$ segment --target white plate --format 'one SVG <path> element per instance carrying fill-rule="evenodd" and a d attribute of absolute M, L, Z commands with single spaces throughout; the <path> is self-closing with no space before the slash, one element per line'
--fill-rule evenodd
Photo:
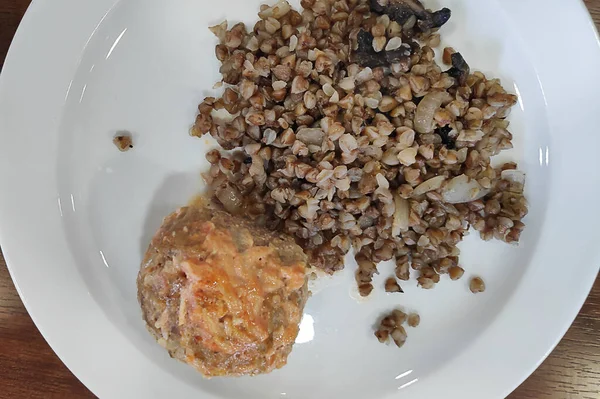
<path fill-rule="evenodd" d="M 600 52 L 594 26 L 580 1 L 454 0 L 435 1 L 451 8 L 454 16 L 442 32 L 445 42 L 460 50 L 473 68 L 502 78 L 504 85 L 520 95 L 519 107 L 511 117 L 517 151 L 512 152 L 528 175 L 527 192 L 531 210 L 519 248 L 496 243 L 481 243 L 474 233 L 464 242 L 462 259 L 467 278 L 455 283 L 445 281 L 432 291 L 419 290 L 413 281 L 402 296 L 388 296 L 378 289 L 368 301 L 357 301 L 350 264 L 346 273 L 329 280 L 308 302 L 300 340 L 286 367 L 265 377 L 205 380 L 188 367 L 169 358 L 144 329 L 136 299 L 135 279 L 141 255 L 162 218 L 201 189 L 199 172 L 207 167 L 203 154 L 211 142 L 187 136 L 198 103 L 220 77 L 214 54 L 215 40 L 206 27 L 222 19 L 254 21 L 259 1 L 145 0 L 35 1 L 29 10 L 12 45 L 0 82 L 0 227 L 2 247 L 20 295 L 45 338 L 74 374 L 101 398 L 160 398 L 169 397 L 273 399 L 376 398 L 499 398 L 508 394 L 535 369 L 566 331 L 583 302 L 598 272 L 600 137 L 598 130 Z M 421 327 L 409 330 L 408 342 L 402 350 L 377 343 L 371 329 L 378 315 L 398 304 L 422 314 Z M 118 129 L 134 132 L 135 149 L 120 154 L 110 141 Z M 468 291 L 468 276 L 483 275 L 489 290 L 475 297 Z"/>

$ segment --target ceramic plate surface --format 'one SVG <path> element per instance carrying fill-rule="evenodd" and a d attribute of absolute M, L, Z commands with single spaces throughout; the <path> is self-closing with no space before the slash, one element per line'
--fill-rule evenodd
<path fill-rule="evenodd" d="M 411 281 L 400 298 L 377 289 L 368 300 L 357 300 L 351 261 L 342 274 L 319 281 L 307 306 L 298 340 L 287 366 L 269 375 L 249 378 L 205 380 L 190 368 L 169 358 L 144 329 L 136 297 L 135 280 L 141 257 L 163 217 L 203 189 L 199 173 L 208 169 L 204 154 L 213 142 L 187 136 L 198 104 L 220 78 L 214 52 L 215 39 L 206 27 L 222 20 L 254 22 L 260 2 L 253 0 L 94 0 L 34 1 L 18 31 L 0 79 L 0 239 L 12 276 L 31 316 L 51 346 L 76 376 L 101 398 L 226 398 L 230 399 L 499 398 L 506 396 L 535 369 L 564 334 L 580 308 L 598 272 L 599 258 L 600 137 L 597 124 L 600 60 L 598 37 L 583 4 L 577 1 L 509 0 L 425 0 L 426 6 L 452 8 L 453 18 L 442 30 L 443 45 L 452 45 L 464 55 L 473 69 L 501 78 L 504 86 L 521 99 L 510 118 L 516 148 L 504 158 L 516 159 L 527 174 L 526 194 L 531 208 L 520 247 L 482 241 L 473 233 L 461 245 L 465 278 L 458 282 L 444 281 L 431 291 L 421 290 Z M 421 326 L 410 330 L 407 344 L 401 349 L 379 344 L 373 335 L 373 323 L 383 312 L 398 305 L 421 314 Z M 135 148 L 127 153 L 118 152 L 112 143 L 113 134 L 123 129 L 134 133 Z M 488 285 L 485 293 L 474 296 L 468 290 L 468 276 L 481 275 Z M 376 286 L 380 286 L 390 270 L 384 267 Z"/>

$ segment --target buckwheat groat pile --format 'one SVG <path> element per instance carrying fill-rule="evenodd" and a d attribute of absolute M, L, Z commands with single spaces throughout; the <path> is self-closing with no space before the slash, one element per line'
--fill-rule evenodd
<path fill-rule="evenodd" d="M 211 28 L 221 43 L 215 48 L 225 88 L 222 98 L 207 98 L 201 103 L 192 135 L 211 134 L 225 150 L 237 150 L 225 155 L 213 150 L 206 155 L 212 166 L 207 177 L 216 197 L 230 213 L 243 213 L 272 229 L 293 235 L 308 254 L 312 267 L 332 273 L 343 268 L 343 257 L 353 246 L 359 268 L 356 277 L 361 295 L 369 295 L 378 262 L 395 258 L 397 279 L 408 280 L 412 273 L 422 288 L 432 289 L 444 273 L 456 280 L 463 275 L 457 246 L 470 225 L 486 240 L 496 238 L 510 243 L 518 241 L 527 209 L 523 193 L 524 178 L 513 163 L 494 168 L 490 164 L 492 156 L 512 147 L 507 118 L 518 97 L 506 92 L 498 79 L 489 79 L 480 72 L 472 72 L 462 56 L 451 48 L 439 49 L 446 67 L 434 62 L 434 49 L 440 44 L 438 29 L 450 19 L 450 10 L 429 11 L 418 0 L 302 0 L 303 11 L 296 11 L 285 1 L 261 8 L 258 23 L 251 29 L 240 23 L 229 28 L 226 22 Z"/>

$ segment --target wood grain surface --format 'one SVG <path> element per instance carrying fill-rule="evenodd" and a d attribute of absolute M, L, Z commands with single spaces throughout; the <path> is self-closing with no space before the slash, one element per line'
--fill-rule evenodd
<path fill-rule="evenodd" d="M 53 352 L 40 334 L 27 313 L 20 300 L 8 273 L 4 259 L 0 252 L 0 398 L 95 398 L 92 394 L 74 377 Z M 574 323 L 562 341 L 536 372 L 509 396 L 510 399 L 600 399 L 600 278 L 595 284 L 591 294 Z M 12 38 L 30 0 L 0 0 L 0 68 L 2 66 Z M 587 5 L 597 25 L 600 26 L 600 0 L 585 0 Z"/>

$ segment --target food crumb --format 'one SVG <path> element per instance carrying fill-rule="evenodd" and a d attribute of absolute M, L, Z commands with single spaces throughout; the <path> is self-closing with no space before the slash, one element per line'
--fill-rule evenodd
<path fill-rule="evenodd" d="M 464 273 L 464 269 L 459 266 L 452 266 L 448 271 L 449 275 L 451 279 L 452 280 L 456 280 L 460 279 L 463 275 Z"/>
<path fill-rule="evenodd" d="M 470 284 L 470 289 L 472 293 L 477 294 L 475 293 L 480 293 L 485 291 L 485 284 L 483 280 L 479 277 L 475 277 L 471 279 Z"/>
<path fill-rule="evenodd" d="M 133 142 L 131 134 L 127 132 L 118 132 L 116 136 L 114 137 L 113 142 L 118 149 L 123 152 L 127 151 L 133 148 Z"/>
<path fill-rule="evenodd" d="M 399 310 L 394 310 L 391 314 L 391 315 L 395 321 L 396 325 L 398 326 L 402 324 L 406 321 L 406 315 L 403 311 Z"/>
<path fill-rule="evenodd" d="M 403 346 L 406 341 L 407 337 L 406 331 L 403 326 L 399 326 L 392 330 L 391 332 L 391 336 L 394 342 L 399 348 Z"/>
<path fill-rule="evenodd" d="M 408 317 L 408 325 L 413 328 L 418 326 L 420 323 L 420 317 L 419 315 L 415 313 L 411 313 Z"/>
<path fill-rule="evenodd" d="M 389 331 L 387 330 L 380 329 L 375 332 L 375 335 L 379 341 L 379 342 L 383 343 L 387 342 L 387 341 L 389 337 Z"/>
<path fill-rule="evenodd" d="M 366 283 L 359 285 L 358 290 L 359 290 L 359 294 L 363 297 L 369 296 L 373 289 L 373 285 L 369 283 Z"/>
<path fill-rule="evenodd" d="M 426 277 L 419 277 L 417 280 L 420 287 L 424 289 L 432 289 L 434 288 L 436 283 L 435 283 L 433 279 Z"/>
<path fill-rule="evenodd" d="M 385 285 L 385 291 L 389 293 L 393 293 L 398 292 L 402 293 L 404 292 L 394 277 L 391 277 L 386 280 Z"/>
<path fill-rule="evenodd" d="M 402 347 L 407 339 L 407 334 L 405 328 L 401 325 L 406 322 L 407 316 L 403 311 L 396 309 L 389 314 L 383 317 L 378 328 L 374 333 L 380 343 L 385 343 L 389 341 L 390 336 L 397 347 Z M 409 316 L 409 325 L 412 327 L 410 320 L 412 316 L 414 325 L 414 316 L 420 317 L 414 313 Z M 417 321 L 414 326 L 418 325 L 418 321 Z"/>

